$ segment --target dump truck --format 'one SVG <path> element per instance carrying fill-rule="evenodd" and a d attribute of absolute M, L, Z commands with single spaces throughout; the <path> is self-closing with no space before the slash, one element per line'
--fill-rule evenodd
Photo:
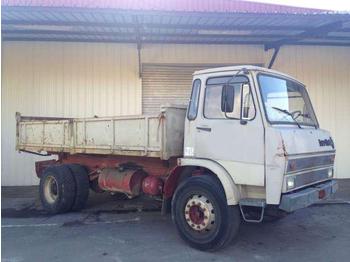
<path fill-rule="evenodd" d="M 171 213 L 172 219 L 181 238 L 191 246 L 201 250 L 217 250 L 229 244 L 237 235 L 241 221 L 257 223 L 267 219 L 278 219 L 298 209 L 306 207 L 330 196 L 338 189 L 334 177 L 335 145 L 330 133 L 320 128 L 305 85 L 288 75 L 269 69 L 248 65 L 217 68 L 198 71 L 193 74 L 192 91 L 188 106 L 174 105 L 161 106 L 159 114 L 152 115 L 80 118 L 38 117 L 17 115 L 17 150 L 47 156 L 55 155 L 54 159 L 35 162 L 36 173 L 40 180 L 40 199 L 45 210 L 52 214 L 78 210 L 84 207 L 91 189 L 97 192 L 108 192 L 125 195 L 129 199 L 144 195 L 162 203 L 162 214 Z"/>

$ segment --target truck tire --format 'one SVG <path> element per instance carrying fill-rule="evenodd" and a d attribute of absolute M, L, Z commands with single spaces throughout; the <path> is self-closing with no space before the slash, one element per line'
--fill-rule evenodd
<path fill-rule="evenodd" d="M 89 179 L 87 171 L 82 165 L 76 164 L 70 164 L 68 165 L 67 165 L 71 172 L 74 178 L 76 187 L 75 190 L 76 191 L 75 195 L 75 199 L 71 209 L 73 211 L 78 211 L 84 208 L 86 204 L 89 194 Z"/>
<path fill-rule="evenodd" d="M 192 247 L 204 251 L 215 251 L 228 245 L 238 233 L 239 226 L 241 221 L 240 214 L 238 206 L 228 206 L 223 188 L 215 178 L 207 175 L 196 176 L 186 179 L 183 183 L 179 185 L 174 195 L 172 202 L 172 218 L 175 225 L 181 238 Z"/>
<path fill-rule="evenodd" d="M 73 177 L 70 171 L 67 166 L 61 165 L 57 165 L 46 168 L 41 176 L 39 189 L 40 199 L 43 206 L 46 211 L 51 214 L 55 214 L 67 212 L 70 210 L 74 202 L 75 196 L 75 182 Z"/>

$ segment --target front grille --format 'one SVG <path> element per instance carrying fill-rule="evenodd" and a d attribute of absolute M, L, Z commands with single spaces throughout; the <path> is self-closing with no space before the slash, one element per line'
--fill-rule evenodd
<path fill-rule="evenodd" d="M 287 173 L 297 172 L 303 170 L 325 166 L 329 166 L 334 164 L 335 154 L 334 154 L 329 155 L 315 156 L 301 158 L 289 159 L 288 162 L 286 170 Z"/>
<path fill-rule="evenodd" d="M 314 156 L 302 157 L 288 158 L 284 179 L 283 192 L 287 192 L 302 188 L 320 182 L 328 180 L 334 178 L 328 174 L 329 170 L 333 169 L 335 156 L 335 152 L 331 154 Z M 292 181 L 294 182 L 294 186 L 288 188 L 288 181 Z"/>
<path fill-rule="evenodd" d="M 299 188 L 304 186 L 312 184 L 323 181 L 328 179 L 328 172 L 329 168 L 325 168 L 325 169 L 310 171 L 303 173 L 295 175 L 295 181 L 294 179 L 295 185 L 295 186 L 293 189 Z"/>

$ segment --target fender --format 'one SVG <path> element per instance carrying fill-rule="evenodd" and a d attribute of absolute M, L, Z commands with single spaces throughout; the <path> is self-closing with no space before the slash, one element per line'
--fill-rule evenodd
<path fill-rule="evenodd" d="M 239 191 L 231 176 L 230 175 L 226 170 L 226 169 L 216 162 L 212 160 L 204 159 L 182 158 L 178 160 L 178 165 L 181 166 L 197 166 L 206 168 L 210 170 L 215 174 L 216 174 L 220 181 L 224 189 L 226 196 L 228 205 L 236 205 L 239 203 L 240 197 Z"/>

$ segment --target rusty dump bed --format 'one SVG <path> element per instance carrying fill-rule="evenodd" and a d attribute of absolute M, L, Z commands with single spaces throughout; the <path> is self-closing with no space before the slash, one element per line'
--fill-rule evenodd
<path fill-rule="evenodd" d="M 21 116 L 18 112 L 16 115 L 17 123 L 17 135 L 16 149 L 22 151 L 27 151 L 35 153 L 59 153 L 63 152 L 73 154 L 79 153 L 109 155 L 143 156 L 152 157 L 158 157 L 163 160 L 167 160 L 171 157 L 182 156 L 183 152 L 184 120 L 185 121 L 186 108 L 179 106 L 163 106 L 159 115 L 149 115 L 118 117 L 84 118 L 62 118 Z"/>

